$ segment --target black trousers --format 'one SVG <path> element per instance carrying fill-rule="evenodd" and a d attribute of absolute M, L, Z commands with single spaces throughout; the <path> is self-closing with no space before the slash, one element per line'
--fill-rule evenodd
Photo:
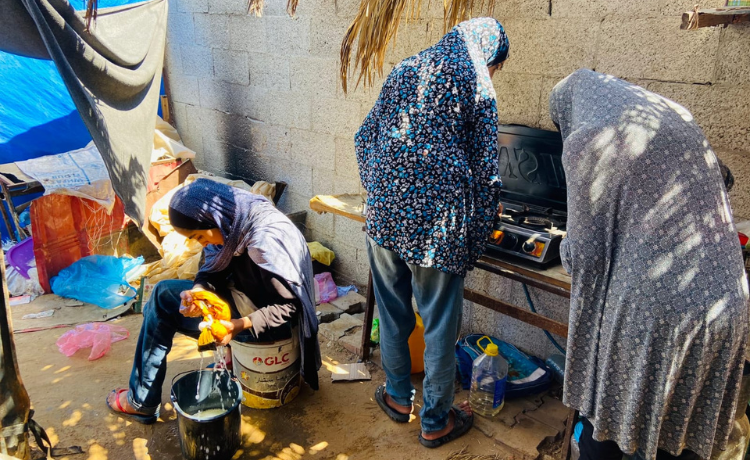
<path fill-rule="evenodd" d="M 600 442 L 593 439 L 593 426 L 587 419 L 583 418 L 583 431 L 580 437 L 579 445 L 580 451 L 580 460 L 622 460 L 623 453 L 614 441 L 606 441 Z M 701 460 L 698 455 L 690 451 L 684 450 L 681 455 L 676 457 L 666 452 L 659 450 L 656 457 L 657 460 Z"/>

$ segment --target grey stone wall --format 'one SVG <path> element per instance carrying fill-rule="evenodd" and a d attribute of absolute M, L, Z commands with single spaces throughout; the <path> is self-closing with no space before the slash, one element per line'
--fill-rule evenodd
<path fill-rule="evenodd" d="M 305 210 L 312 195 L 361 192 L 353 147 L 353 135 L 377 96 L 382 76 L 370 90 L 360 87 L 344 96 L 338 80 L 339 48 L 343 34 L 356 12 L 359 0 L 300 0 L 296 19 L 286 17 L 284 0 L 268 0 L 263 19 L 246 15 L 246 0 L 172 0 L 170 7 L 167 60 L 167 70 L 178 128 L 187 145 L 198 152 L 197 167 L 219 174 L 254 180 L 286 181 L 290 186 L 279 207 L 288 212 Z M 511 60 L 495 78 L 501 122 L 553 129 L 547 108 L 548 94 L 556 82 L 577 68 L 586 67 L 625 78 L 681 103 L 691 110 L 715 149 L 736 175 L 736 184 L 731 196 L 736 218 L 750 217 L 750 24 L 685 31 L 679 30 L 681 12 L 694 8 L 693 0 L 496 0 L 495 16 L 504 24 L 511 41 Z M 308 212 L 307 236 L 332 248 L 338 255 L 334 266 L 339 282 L 366 283 L 367 261 L 361 225 L 343 218 Z M 466 302 L 463 329 L 494 334 L 544 357 L 554 349 L 540 331 Z M 386 74 L 396 62 L 435 43 L 442 35 L 442 1 L 423 2 L 432 4 L 421 19 L 402 25 L 397 41 L 387 55 Z M 477 272 L 468 276 L 467 286 L 522 306 L 527 304 L 520 284 Z M 531 295 L 541 313 L 566 321 L 567 302 L 533 289 Z M 724 0 L 707 0 L 701 7 L 722 6 Z"/>

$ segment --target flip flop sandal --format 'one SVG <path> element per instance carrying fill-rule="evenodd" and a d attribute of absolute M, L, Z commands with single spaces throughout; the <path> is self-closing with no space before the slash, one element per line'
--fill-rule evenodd
<path fill-rule="evenodd" d="M 375 394 L 375 399 L 383 411 L 394 421 L 400 423 L 405 423 L 409 422 L 410 414 L 404 414 L 399 412 L 392 408 L 386 403 L 385 398 L 385 385 L 381 385 L 376 389 Z"/>
<path fill-rule="evenodd" d="M 157 414 L 150 415 L 142 414 L 132 414 L 126 412 L 120 403 L 120 395 L 124 392 L 130 391 L 127 389 L 115 389 L 110 392 L 110 395 L 114 394 L 115 395 L 114 399 L 116 408 L 112 407 L 109 403 L 109 395 L 105 401 L 107 407 L 116 415 L 131 419 L 146 425 L 155 423 L 158 418 Z"/>
<path fill-rule="evenodd" d="M 423 437 L 421 431 L 419 437 L 419 442 L 424 446 L 428 448 L 436 448 L 444 444 L 454 440 L 467 433 L 471 428 L 473 426 L 474 416 L 466 413 L 457 406 L 453 405 L 451 410 L 454 412 L 454 426 L 452 431 L 441 437 L 433 440 L 428 440 Z"/>

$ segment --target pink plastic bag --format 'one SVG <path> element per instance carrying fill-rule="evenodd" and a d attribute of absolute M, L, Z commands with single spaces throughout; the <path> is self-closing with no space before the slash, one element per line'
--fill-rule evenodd
<path fill-rule="evenodd" d="M 337 298 L 337 287 L 330 273 L 328 272 L 315 275 L 316 291 L 316 300 L 320 301 L 317 303 L 324 303 L 329 302 Z"/>
<path fill-rule="evenodd" d="M 95 360 L 105 355 L 110 349 L 112 343 L 126 339 L 129 335 L 129 331 L 123 327 L 102 323 L 89 323 L 80 325 L 62 335 L 56 343 L 60 352 L 69 357 L 76 353 L 79 349 L 92 347 L 88 360 Z"/>

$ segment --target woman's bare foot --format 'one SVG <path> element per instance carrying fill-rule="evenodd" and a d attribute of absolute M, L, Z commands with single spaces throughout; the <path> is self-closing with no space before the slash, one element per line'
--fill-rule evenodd
<path fill-rule="evenodd" d="M 422 432 L 422 437 L 427 440 L 434 440 L 442 437 L 446 435 L 452 431 L 454 427 L 455 423 L 455 415 L 453 410 L 449 410 L 449 419 L 448 423 L 445 428 L 441 430 L 433 432 L 428 433 Z M 459 404 L 458 403 L 458 408 L 463 412 L 469 415 L 473 413 L 469 404 L 467 400 Z M 395 408 L 395 406 L 394 409 L 399 410 Z"/>
<path fill-rule="evenodd" d="M 115 390 L 110 393 L 107 398 L 107 403 L 113 410 L 117 410 L 126 414 L 147 415 L 142 413 L 138 411 L 129 403 L 128 396 L 129 391 L 126 389 L 121 389 L 119 390 Z"/>
<path fill-rule="evenodd" d="M 391 397 L 384 391 L 384 399 L 387 405 L 398 412 L 402 414 L 411 414 L 413 407 L 412 405 L 408 406 L 403 406 L 393 401 Z"/>

